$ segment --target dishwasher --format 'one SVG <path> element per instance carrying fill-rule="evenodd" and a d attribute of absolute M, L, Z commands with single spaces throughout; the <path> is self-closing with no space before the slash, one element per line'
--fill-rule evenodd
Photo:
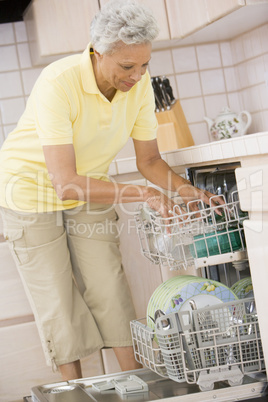
<path fill-rule="evenodd" d="M 219 302 L 207 303 L 214 296 L 205 297 L 205 305 L 199 304 L 201 297 L 188 295 L 187 308 L 175 309 L 183 298 L 178 298 L 173 301 L 174 309 L 170 311 L 162 311 L 163 304 L 157 304 L 161 298 L 151 297 L 155 304 L 149 309 L 150 301 L 147 310 L 147 317 L 135 320 L 130 323 L 134 350 L 136 360 L 143 365 L 143 369 L 64 382 L 41 385 L 32 389 L 32 394 L 23 400 L 39 402 L 78 401 L 118 402 L 122 400 L 141 401 L 229 401 L 255 400 L 259 402 L 268 400 L 266 370 L 253 288 L 251 282 L 247 282 L 247 292 L 237 285 L 250 280 L 250 272 L 243 223 L 248 217 L 247 212 L 241 210 L 236 184 L 235 171 L 237 164 L 222 165 L 188 169 L 187 174 L 190 181 L 196 186 L 209 191 L 222 197 L 223 203 L 215 206 L 212 202 L 208 206 L 199 201 L 199 212 L 191 211 L 191 203 L 182 206 L 178 200 L 170 218 L 164 218 L 149 208 L 143 205 L 138 209 L 135 218 L 142 254 L 155 264 L 166 266 L 171 270 L 185 270 L 190 266 L 195 267 L 199 275 L 195 276 L 184 275 L 176 277 L 189 287 L 193 282 L 202 294 L 206 290 L 212 293 L 228 290 L 232 294 L 237 290 L 233 299 L 223 299 Z"/>

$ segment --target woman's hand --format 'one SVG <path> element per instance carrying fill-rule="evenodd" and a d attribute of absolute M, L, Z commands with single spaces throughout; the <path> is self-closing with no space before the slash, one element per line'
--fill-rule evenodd
<path fill-rule="evenodd" d="M 183 179 L 184 182 L 180 186 L 177 190 L 180 196 L 183 200 L 186 205 L 190 202 L 189 207 L 191 211 L 198 211 L 199 209 L 198 205 L 201 199 L 204 204 L 209 206 L 214 207 L 225 204 L 225 202 L 222 196 L 217 196 L 213 194 L 206 190 L 203 190 L 193 186 L 188 180 Z M 220 209 L 215 209 L 216 213 L 221 214 Z"/>
<path fill-rule="evenodd" d="M 146 198 L 146 202 L 150 208 L 156 211 L 164 218 L 170 218 L 172 214 L 171 212 L 173 209 L 175 205 L 173 201 L 164 194 L 159 191 L 152 188 L 150 188 L 149 193 L 150 193 L 147 199 Z"/>

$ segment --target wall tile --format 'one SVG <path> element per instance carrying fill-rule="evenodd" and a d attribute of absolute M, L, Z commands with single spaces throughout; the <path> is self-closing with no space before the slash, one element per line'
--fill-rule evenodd
<path fill-rule="evenodd" d="M 212 142 L 210 146 L 211 148 L 211 152 L 214 159 L 222 159 L 223 157 L 222 153 L 222 149 L 219 141 L 215 141 L 213 142 Z"/>
<path fill-rule="evenodd" d="M 34 85 L 42 70 L 42 68 L 34 68 L 32 69 L 26 70 L 22 70 L 22 77 L 23 81 L 24 91 L 26 95 L 29 95 Z"/>
<path fill-rule="evenodd" d="M 1 46 L 0 49 L 0 72 L 4 71 L 15 70 L 19 68 L 16 50 L 16 46 L 15 45 L 12 45 L 8 46 Z"/>
<path fill-rule="evenodd" d="M 15 22 L 14 25 L 16 41 L 18 43 L 23 42 L 27 42 L 28 38 L 27 37 L 26 26 L 24 21 L 18 21 L 20 22 Z"/>
<path fill-rule="evenodd" d="M 126 158 L 117 161 L 117 168 L 118 174 L 122 174 L 132 172 L 136 170 L 137 169 L 136 164 L 136 158 Z"/>
<path fill-rule="evenodd" d="M 230 158 L 235 156 L 234 153 L 233 147 L 231 142 L 227 140 L 222 140 L 221 142 L 221 146 L 223 157 L 224 158 Z"/>
<path fill-rule="evenodd" d="M 264 81 L 264 70 L 265 72 L 264 66 L 263 57 L 259 57 L 254 59 L 247 62 L 246 66 L 249 85 L 255 85 Z"/>
<path fill-rule="evenodd" d="M 244 89 L 241 93 L 243 102 L 243 106 L 247 111 L 252 112 L 256 112 L 260 110 L 261 110 L 261 99 L 260 99 L 258 87 L 252 87 L 250 88 Z"/>
<path fill-rule="evenodd" d="M 221 42 L 220 44 L 220 48 L 222 63 L 223 66 L 233 66 L 233 60 L 231 46 L 229 41 L 227 42 Z"/>
<path fill-rule="evenodd" d="M 237 113 L 243 109 L 242 103 L 241 100 L 241 96 L 236 92 L 232 93 L 227 94 L 228 103 L 227 103 L 230 109 L 235 112 Z"/>
<path fill-rule="evenodd" d="M 171 50 L 163 50 L 161 51 L 153 51 L 152 53 L 152 57 L 150 61 L 150 72 L 151 76 L 157 76 L 161 75 L 174 74 L 173 65 L 171 54 Z"/>
<path fill-rule="evenodd" d="M 16 128 L 16 124 L 12 124 L 10 125 L 5 125 L 4 128 L 4 136 L 7 137 L 10 132 L 14 130 L 12 129 L 14 129 Z"/>
<path fill-rule="evenodd" d="M 265 70 L 267 73 L 268 69 L 268 53 L 263 56 Z"/>
<path fill-rule="evenodd" d="M 239 88 L 238 81 L 236 75 L 236 71 L 234 67 L 227 67 L 229 68 L 224 68 L 224 74 L 226 86 L 227 91 L 233 92 L 231 91 L 237 91 Z"/>
<path fill-rule="evenodd" d="M 261 55 L 263 51 L 262 52 L 261 37 L 261 32 L 259 28 L 257 28 L 251 32 L 251 41 L 252 45 L 253 57 L 255 57 Z"/>
<path fill-rule="evenodd" d="M 260 39 L 262 52 L 268 52 L 268 39 L 267 41 L 268 35 L 268 24 L 265 25 L 259 28 Z"/>
<path fill-rule="evenodd" d="M 185 115 L 188 124 L 198 122 L 202 122 L 205 113 L 204 112 L 204 108 L 203 101 L 201 97 L 197 98 L 193 98 L 189 99 L 181 100 L 181 105 Z"/>
<path fill-rule="evenodd" d="M 0 148 L 1 148 L 5 138 L 4 135 L 3 127 L 0 125 Z"/>
<path fill-rule="evenodd" d="M 248 33 L 243 35 L 242 37 L 242 41 L 244 52 L 245 58 L 248 59 L 252 58 L 253 56 L 252 39 L 252 32 L 250 32 Z"/>
<path fill-rule="evenodd" d="M 115 160 L 123 158 L 134 157 L 135 157 L 135 151 L 132 138 L 129 138 L 127 142 L 124 147 L 120 150 L 118 154 L 116 155 Z"/>
<path fill-rule="evenodd" d="M 3 124 L 12 124 L 17 123 L 23 112 L 25 108 L 25 103 L 24 98 L 14 98 L 16 99 L 12 99 L 4 100 L 0 101 L 0 108 L 1 108 Z"/>
<path fill-rule="evenodd" d="M 257 138 L 249 136 L 246 136 L 245 139 L 245 144 L 247 152 L 248 155 L 252 155 L 260 153 L 259 145 L 258 142 Z"/>
<path fill-rule="evenodd" d="M 192 149 L 188 149 L 188 150 L 185 149 L 184 153 L 184 157 L 183 157 L 185 165 L 186 164 L 192 164 L 194 162 L 193 159 Z"/>
<path fill-rule="evenodd" d="M 235 67 L 236 74 L 238 85 L 238 86 L 240 89 L 245 88 L 249 86 L 249 79 L 247 73 L 247 66 L 246 61 L 245 63 L 239 64 L 239 65 Z"/>
<path fill-rule="evenodd" d="M 201 82 L 203 90 L 204 95 L 219 93 L 225 92 L 225 84 L 224 80 L 223 71 L 222 69 L 214 69 L 216 70 L 203 71 L 202 70 L 200 74 L 201 76 Z"/>
<path fill-rule="evenodd" d="M 167 162 L 167 153 L 169 152 L 163 151 L 165 152 L 161 152 L 160 151 L 161 157 L 165 162 Z"/>
<path fill-rule="evenodd" d="M 245 56 L 244 52 L 243 41 L 241 37 L 239 37 L 232 40 L 231 40 L 230 44 L 231 44 L 232 55 L 234 63 L 236 64 L 245 60 Z"/>
<path fill-rule="evenodd" d="M 7 98 L 15 96 L 19 96 L 23 95 L 22 87 L 21 83 L 20 74 L 19 72 L 8 72 L 4 73 L 0 73 L 0 98 Z"/>
<path fill-rule="evenodd" d="M 265 84 L 263 84 L 258 87 L 259 89 L 260 98 L 261 104 L 261 109 L 268 109 L 268 86 L 267 88 Z"/>
<path fill-rule="evenodd" d="M 180 165 L 184 163 L 184 159 L 183 161 L 180 154 L 177 150 L 176 152 L 170 152 L 166 153 L 166 160 L 170 167 Z"/>
<path fill-rule="evenodd" d="M 194 46 L 193 46 L 186 47 L 176 48 L 172 50 L 172 52 L 174 63 L 175 72 L 178 73 L 194 71 L 198 70 L 197 60 Z"/>
<path fill-rule="evenodd" d="M 255 57 L 259 55 L 263 52 L 262 48 L 260 28 L 258 28 L 254 30 L 247 33 L 242 36 L 245 58 L 248 59 Z"/>
<path fill-rule="evenodd" d="M 267 131 L 268 133 L 268 111 L 266 110 L 267 111 L 263 111 L 262 114 L 263 127 L 263 131 Z M 266 152 L 268 153 L 268 149 Z M 262 150 L 263 152 L 263 147 Z"/>
<path fill-rule="evenodd" d="M 189 126 L 195 145 L 198 145 L 210 142 L 210 138 L 209 137 L 207 124 L 205 122 L 203 123 L 190 124 Z"/>
<path fill-rule="evenodd" d="M 15 42 L 15 40 L 12 23 L 6 23 L 4 24 L 0 24 L 0 45 L 11 44 Z"/>
<path fill-rule="evenodd" d="M 203 45 L 199 45 L 196 47 L 198 59 L 199 68 L 202 70 L 203 69 L 209 69 L 221 67 L 221 61 L 220 52 L 218 44 L 207 44 Z"/>
<path fill-rule="evenodd" d="M 192 72 L 194 73 L 188 73 L 176 75 L 179 97 L 182 98 L 188 98 L 202 95 L 201 91 L 201 87 L 199 78 L 199 74 L 196 72 Z"/>
<path fill-rule="evenodd" d="M 28 43 L 22 43 L 17 45 L 18 52 L 19 58 L 20 67 L 23 68 L 28 68 L 32 67 L 31 59 L 30 54 L 29 47 Z"/>
<path fill-rule="evenodd" d="M 263 154 L 268 153 L 268 136 L 266 135 L 262 136 L 261 135 L 258 139 L 259 148 Z M 268 126 L 268 111 L 267 113 L 267 128 Z"/>
<path fill-rule="evenodd" d="M 117 174 L 117 166 L 115 161 L 113 161 L 110 165 L 109 167 L 108 174 L 112 176 Z"/>
<path fill-rule="evenodd" d="M 201 156 L 201 152 L 199 147 L 194 147 L 192 150 L 192 158 L 193 162 L 197 163 L 198 162 L 202 160 Z"/>
<path fill-rule="evenodd" d="M 258 133 L 256 132 L 262 131 L 262 118 L 261 114 L 257 112 L 258 113 L 251 113 L 252 121 L 250 126 L 248 130 L 247 129 L 247 134 Z"/>
<path fill-rule="evenodd" d="M 223 108 L 223 107 L 228 106 L 228 101 L 226 93 L 221 95 L 204 96 L 205 104 L 205 106 L 206 116 L 212 118 L 210 119 L 215 119 L 216 116 L 220 113 Z"/>
<path fill-rule="evenodd" d="M 263 114 L 262 112 L 258 112 L 253 114 L 253 118 L 252 118 L 254 125 L 254 133 L 258 132 L 262 132 L 265 131 L 264 124 Z"/>
<path fill-rule="evenodd" d="M 233 145 L 234 155 L 238 157 L 239 156 L 246 156 L 247 154 L 246 145 L 245 147 L 245 143 L 243 140 L 242 142 L 240 138 L 238 139 L 234 139 L 233 141 Z"/>
<path fill-rule="evenodd" d="M 209 147 L 205 147 L 205 146 L 201 148 L 201 157 L 203 162 L 208 161 L 212 159 L 212 155 L 211 148 Z"/>

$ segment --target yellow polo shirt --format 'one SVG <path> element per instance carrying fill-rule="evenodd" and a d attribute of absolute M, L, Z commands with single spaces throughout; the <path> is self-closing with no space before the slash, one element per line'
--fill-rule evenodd
<path fill-rule="evenodd" d="M 117 91 L 112 101 L 108 101 L 99 90 L 96 83 L 89 53 L 89 44 L 84 53 L 67 57 L 53 63 L 44 69 L 35 84 L 27 103 L 26 108 L 15 129 L 9 134 L 0 151 L 0 205 L 17 211 L 36 212 L 43 212 L 73 208 L 83 203 L 71 200 L 62 202 L 58 198 L 49 178 L 42 149 L 42 145 L 73 144 L 75 150 L 77 169 L 78 174 L 104 180 L 109 180 L 107 176 L 110 163 L 125 144 L 130 136 L 138 140 L 151 140 L 156 138 L 157 122 L 154 112 L 155 105 L 154 96 L 150 81 L 150 77 L 147 72 L 137 84 L 127 92 Z"/>

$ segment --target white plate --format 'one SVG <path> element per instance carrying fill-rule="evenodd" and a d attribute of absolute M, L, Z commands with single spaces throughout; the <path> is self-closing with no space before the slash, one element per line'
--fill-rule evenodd
<path fill-rule="evenodd" d="M 197 308 L 200 308 L 224 302 L 232 301 L 237 299 L 237 297 L 231 289 L 219 282 L 197 277 L 188 277 L 182 278 L 178 276 L 169 279 L 159 286 L 155 291 L 149 301 L 147 311 L 147 322 L 149 326 L 153 327 L 153 324 L 151 320 L 148 316 L 154 317 L 154 312 L 159 309 L 163 311 L 166 314 L 180 310 L 185 303 L 187 303 L 184 309 L 189 310 L 189 302 L 191 299 L 195 301 L 195 297 L 198 296 L 197 301 Z"/>

